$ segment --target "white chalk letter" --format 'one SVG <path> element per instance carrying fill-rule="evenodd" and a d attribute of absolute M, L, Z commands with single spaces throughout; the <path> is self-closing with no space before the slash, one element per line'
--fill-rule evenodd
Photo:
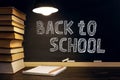
<path fill-rule="evenodd" d="M 90 36 L 94 36 L 96 32 L 97 25 L 96 21 L 92 20 L 88 22 L 90 23 L 87 24 L 87 32 L 89 35 Z M 92 27 L 94 28 L 91 28 Z M 91 30 L 92 29 L 94 30 Z"/>
<path fill-rule="evenodd" d="M 87 51 L 90 53 L 95 53 L 96 49 L 96 42 L 95 38 L 89 38 L 88 41 L 88 47 Z M 93 44 L 92 45 L 92 43 L 93 43 Z M 92 48 L 91 49 L 91 47 L 92 47 Z"/>
<path fill-rule="evenodd" d="M 59 28 L 60 26 L 59 25 L 63 24 L 63 23 L 62 19 L 61 21 L 57 21 L 55 24 L 55 33 L 58 34 L 62 35 L 63 33 L 63 31 L 60 31 Z"/>
<path fill-rule="evenodd" d="M 80 38 L 78 42 L 78 52 L 81 53 L 85 53 L 86 51 L 87 43 L 86 39 L 82 38 Z M 83 42 L 83 46 L 82 44 Z"/>
<path fill-rule="evenodd" d="M 43 22 L 39 20 L 40 21 L 36 21 L 36 30 L 38 35 L 41 35 L 45 33 L 45 30 Z"/>
<path fill-rule="evenodd" d="M 53 34 L 54 34 L 53 22 L 52 21 L 48 21 L 47 27 L 46 30 L 46 34 L 49 34 L 50 31 L 52 35 Z"/>
<path fill-rule="evenodd" d="M 71 21 L 68 23 L 68 21 L 66 19 L 64 22 L 64 35 L 67 35 L 68 31 L 71 36 L 73 33 L 72 29 L 70 28 L 73 24 L 75 22 Z"/>
<path fill-rule="evenodd" d="M 59 50 L 62 52 L 67 52 L 67 49 L 64 49 L 63 46 L 63 42 L 68 40 L 66 39 L 68 38 L 61 38 L 59 42 Z"/>
<path fill-rule="evenodd" d="M 73 44 L 72 42 L 72 38 L 68 38 L 68 52 L 71 52 L 71 48 L 73 48 L 73 52 L 77 52 L 77 38 L 74 38 Z"/>
<path fill-rule="evenodd" d="M 103 49 L 101 49 L 101 39 L 98 39 L 97 42 L 97 53 L 105 53 L 105 50 Z"/>
<path fill-rule="evenodd" d="M 54 48 L 50 48 L 50 52 L 54 52 L 58 50 L 58 45 L 54 42 L 58 42 L 58 38 L 56 37 L 50 39 L 50 43 L 53 47 Z"/>
<path fill-rule="evenodd" d="M 80 21 L 80 23 L 78 23 L 79 30 L 79 34 L 84 36 L 85 34 L 86 36 L 86 32 L 83 31 L 85 26 L 85 25 L 84 21 Z"/>

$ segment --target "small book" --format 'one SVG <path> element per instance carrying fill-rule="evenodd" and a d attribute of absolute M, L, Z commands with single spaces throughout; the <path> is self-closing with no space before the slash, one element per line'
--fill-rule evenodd
<path fill-rule="evenodd" d="M 10 62 L 15 61 L 21 59 L 25 58 L 24 57 L 24 53 L 22 52 L 18 53 L 12 54 L 0 54 L 0 61 L 3 62 Z"/>
<path fill-rule="evenodd" d="M 0 48 L 0 54 L 13 54 L 17 53 L 22 52 L 25 50 L 21 47 L 22 48 L 12 48 L 14 49 L 8 48 Z"/>
<path fill-rule="evenodd" d="M 0 26 L 0 32 L 15 32 L 23 35 L 24 33 L 24 29 L 19 28 L 15 26 Z"/>
<path fill-rule="evenodd" d="M 0 62 L 0 74 L 13 74 L 22 69 L 25 67 L 24 62 L 24 60 L 22 59 L 19 60 L 11 62 Z"/>
<path fill-rule="evenodd" d="M 0 7 L 0 14 L 4 14 L 9 15 L 7 14 L 12 14 L 22 19 L 22 20 L 26 20 L 26 15 L 25 14 L 14 7 Z"/>
<path fill-rule="evenodd" d="M 1 20 L 0 23 L 1 26 L 4 26 L 2 25 L 7 26 L 15 26 L 19 28 L 24 29 L 25 25 L 19 24 L 18 22 L 11 20 L 3 20 L 5 21 Z"/>
<path fill-rule="evenodd" d="M 20 34 L 13 32 L 0 32 L 0 39 L 16 39 L 23 40 L 23 36 L 24 35 Z"/>
<path fill-rule="evenodd" d="M 15 48 L 22 47 L 22 42 L 24 41 L 20 40 L 9 40 L 5 39 L 7 40 L 0 40 L 0 48 Z"/>
<path fill-rule="evenodd" d="M 23 71 L 23 74 L 27 74 L 36 75 L 42 75 L 51 76 L 55 76 L 60 73 L 64 71 L 67 67 L 61 66 L 39 66 L 25 71 Z"/>
<path fill-rule="evenodd" d="M 19 18 L 15 16 L 10 14 L 11 15 L 0 15 L 0 21 L 4 20 L 2 21 L 7 20 L 12 20 L 17 22 L 23 25 L 24 25 L 24 21 Z"/>

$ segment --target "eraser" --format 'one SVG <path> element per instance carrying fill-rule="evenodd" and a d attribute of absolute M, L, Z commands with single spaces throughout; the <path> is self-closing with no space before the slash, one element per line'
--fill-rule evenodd
<path fill-rule="evenodd" d="M 92 62 L 102 62 L 102 60 L 95 60 Z"/>

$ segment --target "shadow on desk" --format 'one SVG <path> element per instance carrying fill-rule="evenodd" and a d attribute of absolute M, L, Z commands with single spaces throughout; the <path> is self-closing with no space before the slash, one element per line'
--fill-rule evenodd
<path fill-rule="evenodd" d="M 83 67 L 85 68 L 81 67 L 70 67 L 68 68 L 63 72 L 58 75 L 53 77 L 49 76 L 38 76 L 28 75 L 22 74 L 22 71 L 27 69 L 31 69 L 29 68 L 24 68 L 24 69 L 20 71 L 15 74 L 7 75 L 9 74 L 0 74 L 0 80 L 120 80 L 120 68 L 116 67 L 118 68 L 114 67 L 110 68 L 109 66 L 109 68 L 107 67 L 103 68 L 105 67 L 94 67 L 96 68 L 92 67 L 85 67 L 87 68 Z"/>

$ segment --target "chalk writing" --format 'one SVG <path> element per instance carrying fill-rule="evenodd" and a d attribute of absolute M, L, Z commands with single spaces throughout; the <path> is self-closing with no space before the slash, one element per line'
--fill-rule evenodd
<path fill-rule="evenodd" d="M 64 20 L 60 20 L 55 22 L 51 21 L 48 21 L 46 25 L 45 25 L 43 21 L 39 20 L 37 21 L 36 22 L 36 33 L 39 35 L 46 35 L 53 34 L 51 35 L 58 34 L 56 35 L 61 35 L 65 36 L 61 38 L 60 39 L 57 37 L 51 37 L 50 40 L 50 44 L 51 46 L 49 50 L 50 52 L 54 52 L 59 51 L 64 53 L 67 52 L 72 52 L 77 53 L 75 52 L 82 53 L 105 53 L 105 49 L 102 49 L 101 46 L 101 38 L 96 38 L 98 39 L 94 38 L 94 37 L 97 31 L 97 22 L 94 20 L 90 20 L 87 24 L 83 21 L 85 20 L 80 20 L 78 24 L 79 31 L 78 31 L 80 36 L 82 36 L 82 38 L 75 38 L 67 37 L 69 38 L 65 37 L 68 35 L 73 35 L 74 33 L 74 31 L 72 29 L 74 23 L 75 25 L 74 21 L 70 20 L 72 21 Z M 85 38 L 86 35 L 90 36 L 90 38 Z M 67 44 L 67 48 L 63 46 L 65 45 L 63 44 Z M 63 27 L 63 31 L 59 28 L 62 27 Z"/>

